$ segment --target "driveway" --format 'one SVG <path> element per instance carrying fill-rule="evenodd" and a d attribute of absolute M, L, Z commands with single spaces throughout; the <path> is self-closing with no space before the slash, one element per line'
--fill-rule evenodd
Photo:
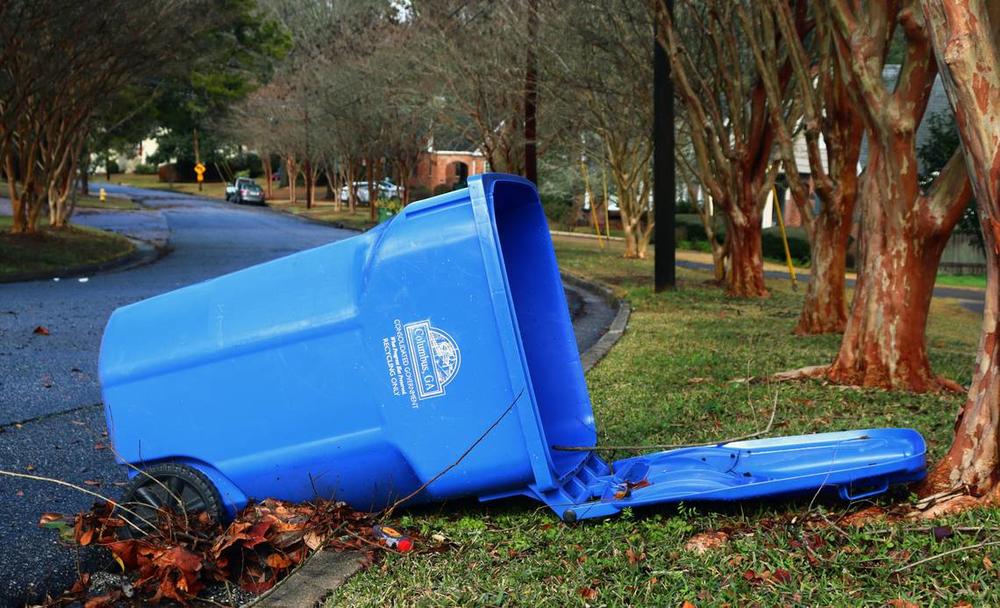
<path fill-rule="evenodd" d="M 0 469 L 67 481 L 96 492 L 117 498 L 124 475 L 108 448 L 97 373 L 98 352 L 103 328 L 111 312 L 117 307 L 291 253 L 353 236 L 354 232 L 334 228 L 261 208 L 242 207 L 173 193 L 106 185 L 107 193 L 139 199 L 146 210 L 113 212 L 82 211 L 73 222 L 109 229 L 163 246 L 169 241 L 170 253 L 154 263 L 88 277 L 0 285 Z M 89 508 L 94 499 L 72 489 L 48 483 L 0 476 L 0 606 L 23 603 L 66 588 L 76 577 L 77 565 L 75 551 L 58 545 L 54 531 L 37 529 L 38 517 L 45 511 L 72 513 Z M 582 351 L 599 338 L 615 314 L 597 298 L 571 291 L 570 295 Z M 96 550 L 81 551 L 83 571 L 101 565 Z M 33 333 L 38 326 L 48 329 L 48 336 Z"/>

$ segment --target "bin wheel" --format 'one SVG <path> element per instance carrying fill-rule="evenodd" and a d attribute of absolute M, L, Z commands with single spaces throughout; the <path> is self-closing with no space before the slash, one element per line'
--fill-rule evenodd
<path fill-rule="evenodd" d="M 205 511 L 214 522 L 222 522 L 224 511 L 220 494 L 214 484 L 204 473 L 190 466 L 167 463 L 146 467 L 130 481 L 123 494 L 120 505 L 130 511 L 120 510 L 120 516 L 144 531 L 151 531 L 149 523 L 157 524 L 159 509 L 170 509 L 176 512 L 184 511 L 189 516 Z M 136 535 L 139 531 L 127 524 L 122 531 L 128 538 Z"/>

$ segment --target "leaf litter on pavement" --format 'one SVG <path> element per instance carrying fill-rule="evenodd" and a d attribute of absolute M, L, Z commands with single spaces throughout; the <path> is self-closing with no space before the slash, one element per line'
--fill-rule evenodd
<path fill-rule="evenodd" d="M 87 608 L 99 608 L 104 606 L 157 604 L 169 600 L 185 606 L 198 599 L 201 592 L 216 584 L 236 585 L 253 594 L 263 593 L 279 582 L 317 550 L 358 551 L 365 565 L 371 564 L 382 551 L 394 551 L 379 543 L 372 531 L 376 514 L 355 511 L 342 502 L 319 500 L 296 504 L 273 499 L 247 505 L 224 529 L 204 513 L 188 516 L 164 509 L 160 511 L 156 531 L 132 539 L 127 530 L 130 526 L 111 502 L 97 502 L 90 511 L 71 516 L 48 512 L 41 516 L 38 526 L 54 530 L 66 545 L 99 546 L 108 550 L 122 572 L 122 583 L 112 590 L 91 591 L 91 573 L 82 573 L 72 587 L 57 597 L 48 597 L 41 606 L 56 607 L 82 604 Z M 427 548 L 434 543 L 421 543 Z"/>

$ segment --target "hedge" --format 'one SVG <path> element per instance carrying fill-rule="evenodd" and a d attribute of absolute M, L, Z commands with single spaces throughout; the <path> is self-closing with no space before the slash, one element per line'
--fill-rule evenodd
<path fill-rule="evenodd" d="M 811 258 L 809 242 L 805 230 L 800 227 L 786 227 L 789 249 L 793 260 L 807 265 Z M 679 214 L 675 216 L 677 225 L 684 233 L 683 240 L 696 244 L 700 242 L 707 242 L 707 236 L 700 217 L 696 214 Z M 779 226 L 773 226 L 762 231 L 762 251 L 765 258 L 782 261 L 786 259 Z M 715 230 L 720 237 L 724 236 L 726 230 L 723 222 L 719 222 Z"/>

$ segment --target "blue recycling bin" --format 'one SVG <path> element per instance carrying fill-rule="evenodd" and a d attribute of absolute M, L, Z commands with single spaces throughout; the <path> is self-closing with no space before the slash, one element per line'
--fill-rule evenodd
<path fill-rule="evenodd" d="M 144 483 L 138 468 L 169 476 L 168 486 L 190 506 L 219 507 L 231 515 L 250 500 L 272 497 L 298 502 L 316 497 L 335 498 L 363 510 L 377 510 L 419 490 L 412 503 L 471 496 L 486 500 L 525 494 L 544 502 L 566 520 L 605 516 L 627 507 L 685 500 L 734 500 L 831 488 L 847 499 L 882 492 L 891 484 L 923 477 L 925 444 L 917 432 L 904 429 L 880 429 L 761 440 L 675 450 L 606 463 L 593 451 L 561 451 L 558 446 L 594 446 L 598 436 L 547 223 L 533 184 L 515 176 L 488 174 L 469 178 L 468 188 L 411 204 L 385 224 L 352 238 L 289 256 L 117 309 L 111 316 L 103 338 L 99 368 L 109 432 L 120 460 L 131 465 L 132 499 L 154 504 L 157 488 Z"/>

